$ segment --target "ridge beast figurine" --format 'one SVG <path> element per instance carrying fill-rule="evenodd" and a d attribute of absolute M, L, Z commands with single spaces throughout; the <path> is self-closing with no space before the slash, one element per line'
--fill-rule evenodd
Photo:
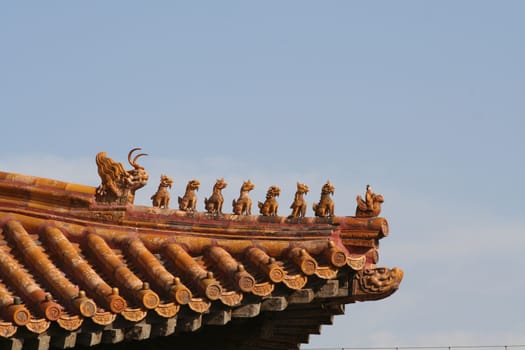
<path fill-rule="evenodd" d="M 248 195 L 250 191 L 256 187 L 249 179 L 242 184 L 240 191 L 240 195 L 238 199 L 232 201 L 233 210 L 234 214 L 239 215 L 251 215 L 251 208 L 252 202 Z"/>
<path fill-rule="evenodd" d="M 195 192 L 198 191 L 200 184 L 199 180 L 195 179 L 188 182 L 185 193 L 183 197 L 178 197 L 179 209 L 183 211 L 195 212 L 197 201 L 197 197 Z"/>
<path fill-rule="evenodd" d="M 323 217 L 334 216 L 334 203 L 330 196 L 334 194 L 335 186 L 328 181 L 322 188 L 321 197 L 319 203 L 313 203 L 313 210 L 316 216 Z"/>
<path fill-rule="evenodd" d="M 280 194 L 280 188 L 277 186 L 270 186 L 268 190 L 266 195 L 266 199 L 264 203 L 258 201 L 258 206 L 260 210 L 260 214 L 264 216 L 277 216 L 278 203 L 276 199 Z"/>
<path fill-rule="evenodd" d="M 222 209 L 224 198 L 222 194 L 222 190 L 227 187 L 227 184 L 222 177 L 221 179 L 217 179 L 217 180 L 213 187 L 213 192 L 209 199 L 205 198 L 204 200 L 205 206 L 206 211 L 211 214 L 215 214 L 222 215 Z"/>
<path fill-rule="evenodd" d="M 294 200 L 290 207 L 293 211 L 289 217 L 305 217 L 307 205 L 304 199 L 304 195 L 306 195 L 309 191 L 309 187 L 305 184 L 297 182 L 297 190 L 295 194 Z"/>
<path fill-rule="evenodd" d="M 153 207 L 164 208 L 169 208 L 170 194 L 168 188 L 172 188 L 173 180 L 166 175 L 161 175 L 160 179 L 160 183 L 157 191 L 151 198 Z"/>

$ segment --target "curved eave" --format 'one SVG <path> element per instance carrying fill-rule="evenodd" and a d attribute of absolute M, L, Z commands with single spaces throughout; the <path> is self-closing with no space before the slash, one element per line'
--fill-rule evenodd
<path fill-rule="evenodd" d="M 95 188 L 16 174 L 0 173 L 0 337 L 17 339 L 18 327 L 45 338 L 59 334 L 58 339 L 71 339 L 62 346 L 69 347 L 78 334 L 82 336 L 79 344 L 91 346 L 103 341 L 99 335 L 106 331 L 106 342 L 115 343 L 128 339 L 144 339 L 156 335 L 191 332 L 207 325 L 225 325 L 236 319 L 256 319 L 275 312 L 296 312 L 321 305 L 336 313 L 340 306 L 350 302 L 379 299 L 394 293 L 403 277 L 399 269 L 376 268 L 378 240 L 388 235 L 388 222 L 383 218 L 344 217 L 289 219 L 285 217 L 242 216 L 227 214 L 219 216 L 129 205 L 123 206 L 96 204 L 93 199 Z M 324 319 L 314 319 L 312 324 L 322 325 Z M 299 343 L 303 337 L 292 338 L 288 341 Z"/>

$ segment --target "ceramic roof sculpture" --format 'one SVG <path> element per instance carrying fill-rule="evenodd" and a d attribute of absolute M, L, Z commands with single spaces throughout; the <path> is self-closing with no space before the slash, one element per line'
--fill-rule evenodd
<path fill-rule="evenodd" d="M 206 202 L 206 212 L 195 211 L 197 180 L 190 181 L 186 195 L 179 199 L 179 209 L 169 208 L 171 179 L 164 174 L 151 207 L 133 205 L 135 191 L 147 184 L 148 174 L 137 162 L 138 155 L 132 159 L 133 149 L 128 158 L 133 169 L 127 171 L 101 151 L 96 157 L 101 183 L 98 188 L 25 175 L 0 172 L 0 348 L 9 350 L 87 347 L 109 344 L 112 349 L 130 349 L 139 340 L 197 349 L 221 348 L 226 349 L 298 349 L 300 344 L 307 342 L 309 334 L 319 333 L 320 325 L 331 323 L 333 315 L 344 313 L 344 305 L 357 301 L 375 300 L 387 297 L 397 290 L 403 276 L 401 269 L 378 267 L 378 241 L 388 235 L 388 222 L 379 215 L 377 207 L 384 198 L 369 194 L 377 203 L 373 205 L 359 197 L 356 216 L 335 216 L 331 198 L 335 187 L 328 181 L 314 217 L 305 216 L 307 185 L 299 184 L 291 216 L 278 216 L 276 197 L 281 193 L 277 186 L 270 187 L 264 203 L 258 203 L 262 215 L 251 215 L 248 193 L 255 186 L 248 180 L 241 189 L 241 195 L 233 204 L 234 214 L 223 213 L 220 189 L 226 186 L 223 178 L 217 181 L 222 184 Z"/>

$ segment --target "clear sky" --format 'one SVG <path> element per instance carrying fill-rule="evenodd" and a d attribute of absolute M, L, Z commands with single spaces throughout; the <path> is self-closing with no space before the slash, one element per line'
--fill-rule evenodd
<path fill-rule="evenodd" d="M 400 266 L 406 273 L 399 292 L 384 300 L 351 305 L 304 348 L 319 347 L 476 345 L 481 344 L 525 344 L 525 204 L 525 137 L 525 1 L 439 1 L 162 1 L 150 2 L 126 1 L 32 1 L 5 2 L 0 5 L 0 102 L 1 132 L 0 169 L 98 186 L 95 155 L 104 149 L 110 157 L 125 163 L 128 150 L 139 146 L 150 155 L 139 160 L 150 173 L 150 184 L 138 194 L 138 204 L 148 205 L 162 172 L 175 178 L 172 196 L 181 195 L 188 179 L 201 179 L 200 197 L 209 196 L 215 178 L 224 177 L 230 186 L 224 191 L 227 204 L 235 197 L 244 178 L 257 184 L 251 198 L 261 201 L 268 186 L 275 184 L 282 188 L 280 214 L 287 215 L 297 180 L 310 185 L 309 202 L 318 201 L 321 186 L 329 179 L 335 186 L 336 215 L 354 215 L 356 194 L 363 194 L 367 183 L 385 197 L 383 215 L 389 219 L 390 236 L 381 241 L 379 266 Z"/>

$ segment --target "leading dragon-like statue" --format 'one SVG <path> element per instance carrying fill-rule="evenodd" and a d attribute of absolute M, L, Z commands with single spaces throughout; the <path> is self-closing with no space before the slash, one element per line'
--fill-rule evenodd
<path fill-rule="evenodd" d="M 126 204 L 133 204 L 135 196 L 135 192 L 146 185 L 149 177 L 144 168 L 137 163 L 138 158 L 147 154 L 143 153 L 137 154 L 132 160 L 131 157 L 135 151 L 141 150 L 141 148 L 133 148 L 128 154 L 128 161 L 133 168 L 126 171 L 122 163 L 117 162 L 107 156 L 107 153 L 103 151 L 98 153 L 96 157 L 96 161 L 98 169 L 98 173 L 101 179 L 101 183 L 96 190 L 96 201 L 104 203 L 125 205 Z"/>

